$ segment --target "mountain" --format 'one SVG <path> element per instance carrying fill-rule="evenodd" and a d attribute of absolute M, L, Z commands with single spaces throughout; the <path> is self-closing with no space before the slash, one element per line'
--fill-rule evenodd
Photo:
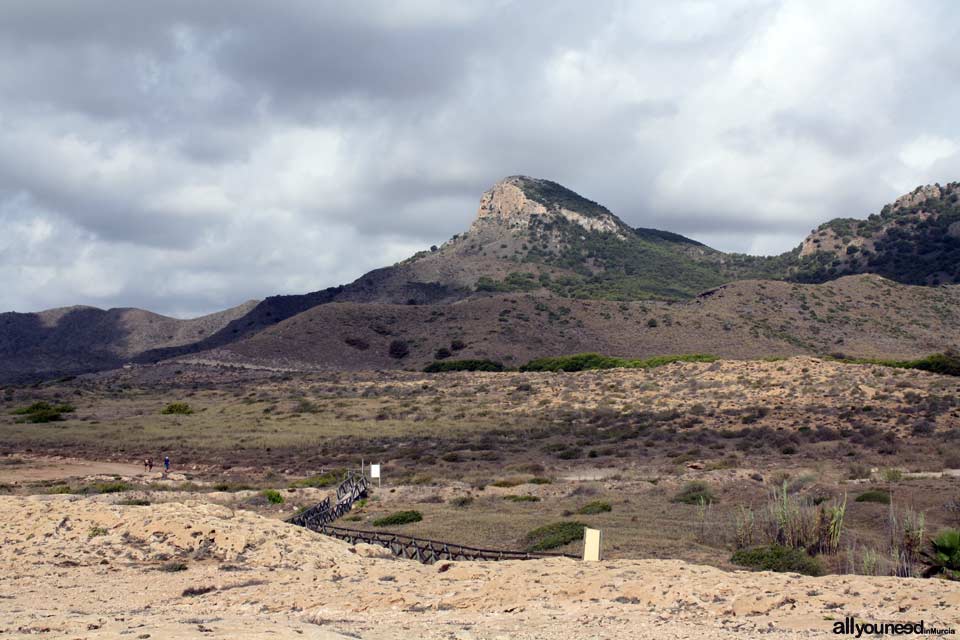
<path fill-rule="evenodd" d="M 246 315 L 258 305 L 258 301 L 250 301 L 230 309 L 190 320 L 171 318 L 140 309 L 124 308 L 105 310 L 92 307 L 80 306 L 53 309 L 37 313 L 0 313 L 0 380 L 27 380 L 54 375 L 68 375 L 118 367 L 148 350 L 193 344 L 216 333 L 230 322 Z"/>
<path fill-rule="evenodd" d="M 807 282 L 824 282 L 843 275 L 859 273 L 874 273 L 906 284 L 933 285 L 960 282 L 960 183 L 951 183 L 945 186 L 935 185 L 919 187 L 865 220 L 838 218 L 823 224 L 803 241 L 798 256 L 803 262 L 795 274 L 795 279 Z"/>
<path fill-rule="evenodd" d="M 116 367 L 126 362 L 151 363 L 174 358 L 234 362 L 248 358 L 262 363 L 335 366 L 339 368 L 420 366 L 444 346 L 430 333 L 443 328 L 445 339 L 469 342 L 467 355 L 496 357 L 510 362 L 530 356 L 589 350 L 627 356 L 705 350 L 722 355 L 849 352 L 853 355 L 920 355 L 943 348 L 944 336 L 957 334 L 954 293 L 930 287 L 957 282 L 960 275 L 960 184 L 922 186 L 865 220 L 838 218 L 820 226 L 794 250 L 772 258 L 723 253 L 674 232 L 631 227 L 605 207 L 549 180 L 511 175 L 484 192 L 475 219 L 467 231 L 395 265 L 371 271 L 352 283 L 300 295 L 274 296 L 196 320 L 182 321 L 132 309 L 67 308 L 34 314 L 0 313 L 0 380 L 26 380 Z M 862 276 L 843 286 L 846 296 L 806 328 L 794 324 L 795 309 L 810 310 L 789 298 L 803 291 L 808 300 L 828 299 L 827 289 L 793 289 L 790 282 L 820 285 L 852 274 Z M 877 308 L 876 288 L 906 296 L 920 309 L 938 308 L 934 335 L 910 326 L 918 312 L 905 309 L 894 326 L 883 315 L 855 311 Z M 625 316 L 622 309 L 666 309 L 664 318 L 687 318 L 653 332 L 639 331 L 632 323 L 649 321 Z M 408 343 L 409 358 L 391 358 L 384 349 L 396 340 Z M 732 316 L 714 306 L 731 295 L 743 298 Z M 753 308 L 767 290 L 782 291 L 767 309 Z M 824 317 L 846 330 L 826 330 Z M 926 287 L 894 289 L 895 282 Z"/>

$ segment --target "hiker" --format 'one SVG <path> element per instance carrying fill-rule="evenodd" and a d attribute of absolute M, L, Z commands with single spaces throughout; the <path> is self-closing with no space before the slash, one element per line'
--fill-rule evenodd
<path fill-rule="evenodd" d="M 169 472 L 170 470 L 170 461 L 169 456 L 165 456 L 164 459 L 164 472 L 165 474 Z"/>
<path fill-rule="evenodd" d="M 143 462 L 144 466 L 144 470 L 146 474 L 149 470 L 149 458 L 145 458 Z"/>
<path fill-rule="evenodd" d="M 148 473 L 153 471 L 152 470 L 154 466 L 154 464 L 152 458 L 147 458 L 146 462 L 147 468 Z"/>

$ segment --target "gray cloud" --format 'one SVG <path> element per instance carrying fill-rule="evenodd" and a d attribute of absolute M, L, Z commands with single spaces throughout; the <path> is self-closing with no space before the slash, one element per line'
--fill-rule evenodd
<path fill-rule="evenodd" d="M 955 3 L 945 1 L 844 3 L 755 0 L 628 3 L 420 1 L 400 2 L 233 1 L 132 3 L 115 0 L 6 1 L 0 8 L 0 226 L 0 309 L 30 310 L 67 304 L 136 305 L 179 315 L 203 313 L 265 295 L 313 290 L 343 282 L 451 236 L 469 225 L 481 192 L 502 176 L 521 173 L 554 179 L 606 205 L 632 225 L 668 228 L 728 250 L 774 253 L 796 246 L 809 229 L 834 216 L 865 216 L 916 184 L 960 179 L 960 137 L 955 122 L 960 106 L 960 21 Z"/>

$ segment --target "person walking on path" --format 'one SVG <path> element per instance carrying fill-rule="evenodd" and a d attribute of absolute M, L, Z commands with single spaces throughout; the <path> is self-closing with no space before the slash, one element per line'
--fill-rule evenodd
<path fill-rule="evenodd" d="M 169 473 L 170 469 L 170 461 L 169 456 L 165 456 L 164 459 L 164 474 L 165 474 Z"/>

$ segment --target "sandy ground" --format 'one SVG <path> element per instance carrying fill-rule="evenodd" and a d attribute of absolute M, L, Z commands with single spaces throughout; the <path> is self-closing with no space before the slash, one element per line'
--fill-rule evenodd
<path fill-rule="evenodd" d="M 106 462 L 57 457 L 46 457 L 21 455 L 7 460 L 8 464 L 0 466 L 0 483 L 8 483 L 12 484 L 95 476 L 140 476 L 147 477 L 143 465 L 114 462 Z M 149 477 L 159 476 L 162 462 L 155 461 L 154 472 Z M 20 464 L 9 464 L 9 460 L 15 460 Z"/>
<path fill-rule="evenodd" d="M 492 563 L 440 563 L 430 567 L 392 557 L 382 548 L 347 544 L 249 512 L 198 501 L 172 502 L 143 507 L 115 505 L 76 496 L 0 497 L 0 637 L 95 638 L 570 638 L 573 628 L 581 638 L 819 637 L 831 634 L 832 623 L 850 615 L 864 621 L 918 621 L 960 628 L 960 584 L 947 581 L 843 576 L 812 578 L 789 574 L 732 572 L 676 561 L 642 560 L 587 563 L 565 559 Z M 169 562 L 183 562 L 187 569 L 174 572 L 161 570 Z M 207 591 L 198 595 L 184 594 L 190 588 Z"/>

